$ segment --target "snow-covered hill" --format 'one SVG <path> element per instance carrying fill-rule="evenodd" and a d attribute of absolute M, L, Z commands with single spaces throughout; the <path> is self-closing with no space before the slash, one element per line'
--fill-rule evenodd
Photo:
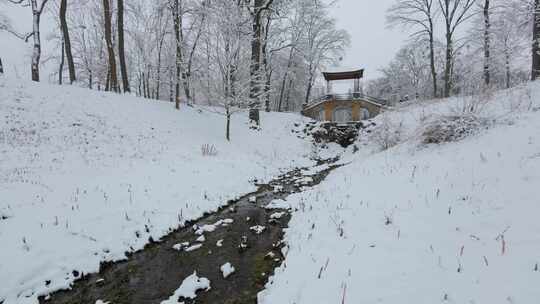
<path fill-rule="evenodd" d="M 262 114 L 263 131 L 251 131 L 247 125 L 247 115 L 240 113 L 232 118 L 232 143 L 225 140 L 225 120 L 223 116 L 187 107 L 175 112 L 171 104 L 69 87 L 61 87 L 16 81 L 0 78 L 0 303 L 34 303 L 38 295 L 66 286 L 83 272 L 97 271 L 100 261 L 122 259 L 125 252 L 142 248 L 150 238 L 157 239 L 187 220 L 200 217 L 204 212 L 214 210 L 231 199 L 255 189 L 252 179 L 269 179 L 282 169 L 309 165 L 310 144 L 291 133 L 294 124 L 302 120 L 301 116 L 290 114 Z M 203 145 L 214 146 L 218 155 L 202 155 Z"/>
<path fill-rule="evenodd" d="M 376 118 L 378 126 L 356 142 L 357 149 L 349 148 L 341 161 L 347 165 L 333 172 L 320 186 L 289 198 L 287 202 L 294 211 L 286 236 L 285 261 L 259 297 L 260 304 L 340 303 L 537 303 L 540 295 L 540 82 L 525 87 L 471 98 L 460 98 L 405 106 Z M 257 178 L 268 179 L 283 169 L 310 164 L 311 144 L 294 136 L 290 129 L 303 118 L 290 114 L 263 114 L 263 131 L 248 130 L 245 114 L 238 114 L 233 120 L 231 144 L 224 139 L 224 117 L 195 108 L 185 107 L 175 112 L 170 104 L 68 87 L 57 87 L 0 78 L 0 303 L 35 303 L 37 296 L 68 285 L 82 272 L 97 271 L 100 261 L 122 259 L 125 251 L 140 249 L 150 238 L 157 239 L 184 222 L 217 208 L 228 200 L 255 189 L 250 180 Z M 445 130 L 455 130 L 452 120 L 443 121 L 441 117 L 457 117 L 473 108 L 475 119 L 464 118 L 454 141 L 437 144 L 424 144 L 426 134 L 442 136 L 428 128 L 439 125 Z M 214 146 L 218 155 L 202 155 L 203 145 Z"/>
<path fill-rule="evenodd" d="M 349 157 L 350 164 L 332 173 L 320 186 L 286 201 L 295 211 L 286 234 L 285 263 L 277 272 L 267 290 L 258 295 L 261 304 L 363 303 L 449 303 L 532 304 L 540 301 L 540 82 L 529 86 L 469 99 L 455 99 L 406 107 L 378 118 L 379 129 L 387 125 L 386 136 L 371 136 L 371 140 L 360 140 L 360 151 Z M 428 123 L 440 120 L 440 115 L 453 115 L 474 105 L 478 107 L 476 116 L 483 126 L 457 142 L 426 145 L 421 143 Z M 398 139 L 399 145 L 379 153 L 382 141 Z"/>

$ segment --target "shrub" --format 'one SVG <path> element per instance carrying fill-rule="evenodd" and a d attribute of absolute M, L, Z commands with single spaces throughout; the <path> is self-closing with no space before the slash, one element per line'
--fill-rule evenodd
<path fill-rule="evenodd" d="M 214 145 L 207 144 L 203 144 L 201 147 L 201 152 L 203 156 L 215 156 L 219 153 Z"/>
<path fill-rule="evenodd" d="M 386 150 L 395 146 L 401 142 L 403 136 L 402 127 L 403 129 L 402 123 L 396 123 L 392 121 L 388 115 L 383 113 L 380 121 L 377 126 L 373 129 L 371 133 L 370 140 L 374 141 L 381 150 Z"/>
<path fill-rule="evenodd" d="M 488 127 L 488 120 L 484 118 L 480 118 L 475 115 L 469 114 L 465 114 L 463 115 L 437 116 L 426 124 L 422 132 L 422 142 L 425 144 L 438 144 L 448 142 L 453 142 L 461 140 L 471 135 L 476 134 L 480 129 Z"/>

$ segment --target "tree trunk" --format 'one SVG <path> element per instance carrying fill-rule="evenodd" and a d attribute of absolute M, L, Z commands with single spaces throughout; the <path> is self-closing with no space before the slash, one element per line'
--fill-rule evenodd
<path fill-rule="evenodd" d="M 111 90 L 111 86 L 110 75 L 111 77 L 110 68 L 109 70 L 108 68 L 107 73 L 105 84 L 105 91 L 109 91 Z"/>
<path fill-rule="evenodd" d="M 261 39 L 262 26 L 261 21 L 261 15 L 263 10 L 264 0 L 254 0 L 254 4 L 252 16 L 252 30 L 251 53 L 250 76 L 250 92 L 249 96 L 250 100 L 250 105 L 249 118 L 251 122 L 258 126 L 260 125 L 259 113 L 261 84 L 260 77 L 261 47 L 262 46 Z"/>
<path fill-rule="evenodd" d="M 483 11 L 484 17 L 484 82 L 487 88 L 490 84 L 490 33 L 490 29 L 491 25 L 490 20 L 490 0 L 485 0 L 484 5 Z"/>
<path fill-rule="evenodd" d="M 143 94 L 141 95 L 145 98 L 147 98 L 147 94 L 146 83 L 145 78 L 146 80 L 145 72 L 142 72 L 141 76 L 142 86 Z"/>
<path fill-rule="evenodd" d="M 310 96 L 311 98 L 311 93 L 313 85 L 315 74 L 312 67 L 310 65 L 309 70 L 310 75 L 309 78 L 307 85 L 307 89 L 304 103 L 305 105 L 309 104 Z"/>
<path fill-rule="evenodd" d="M 508 90 L 511 86 L 511 76 L 510 57 L 510 53 L 508 49 L 506 50 L 505 51 L 505 58 L 506 76 L 506 87 Z"/>
<path fill-rule="evenodd" d="M 61 44 L 61 59 L 59 67 L 59 77 L 58 79 L 59 85 L 62 85 L 63 79 L 63 75 L 65 52 L 65 45 L 63 41 Z"/>
<path fill-rule="evenodd" d="M 282 106 L 285 89 L 286 82 L 288 74 L 288 68 L 283 77 L 281 85 L 280 90 L 279 98 L 277 106 L 277 111 L 280 112 L 282 111 Z"/>
<path fill-rule="evenodd" d="M 0 59 L 0 74 L 4 74 L 3 66 L 1 58 Z"/>
<path fill-rule="evenodd" d="M 231 118 L 231 114 L 229 109 L 227 109 L 226 112 L 226 137 L 227 141 L 230 141 L 230 128 Z"/>
<path fill-rule="evenodd" d="M 162 54 L 162 50 L 164 41 L 164 37 L 165 36 L 161 37 L 160 42 L 158 48 L 158 59 L 157 64 L 156 79 L 156 99 L 159 100 L 160 100 L 161 79 L 161 68 Z"/>
<path fill-rule="evenodd" d="M 179 0 L 174 0 L 173 10 L 174 28 L 176 48 L 176 63 L 175 61 L 176 69 L 175 97 L 175 108 L 180 110 L 180 86 L 181 76 L 182 54 L 182 16 L 180 12 L 180 5 Z"/>
<path fill-rule="evenodd" d="M 142 83 L 141 78 L 142 80 L 141 73 L 140 71 L 138 72 L 137 83 L 138 97 L 142 97 Z"/>
<path fill-rule="evenodd" d="M 294 47 L 291 47 L 288 60 L 287 67 L 286 71 L 283 77 L 280 91 L 280 95 L 278 103 L 278 112 L 281 112 L 282 108 L 282 105 L 284 94 L 286 83 L 289 71 L 292 65 L 292 61 L 294 52 Z"/>
<path fill-rule="evenodd" d="M 433 85 L 433 98 L 437 98 L 438 96 L 438 85 L 437 72 L 435 62 L 435 58 L 434 37 L 434 28 L 433 21 L 431 18 L 429 22 L 431 30 L 429 34 L 430 52 L 430 62 L 431 74 Z"/>
<path fill-rule="evenodd" d="M 253 33 L 251 47 L 251 54 L 250 77 L 250 112 L 249 116 L 251 121 L 258 125 L 261 123 L 258 119 L 258 114 L 260 103 L 259 97 L 260 91 L 260 52 L 261 48 L 260 37 L 261 33 L 260 24 L 260 20 L 253 20 Z"/>
<path fill-rule="evenodd" d="M 92 89 L 93 87 L 93 74 L 91 69 L 88 69 L 89 77 L 89 89 Z"/>
<path fill-rule="evenodd" d="M 32 34 L 33 38 L 33 49 L 31 67 L 31 76 L 33 81 L 39 82 L 40 78 L 39 67 L 41 55 L 41 50 L 40 27 L 40 19 L 43 8 L 47 1 L 48 0 L 43 0 L 41 7 L 38 7 L 37 0 L 31 0 L 32 11 L 33 15 L 33 30 Z"/>
<path fill-rule="evenodd" d="M 150 74 L 151 76 L 150 70 L 151 70 L 149 66 L 146 75 L 146 88 L 147 90 L 146 95 L 148 99 L 152 98 L 151 94 L 150 79 Z"/>
<path fill-rule="evenodd" d="M 106 42 L 107 46 L 108 55 L 109 77 L 110 85 L 107 86 L 109 90 L 116 91 L 114 92 L 119 92 L 119 88 L 117 76 L 116 60 L 112 40 L 112 30 L 111 13 L 109 0 L 103 0 L 104 17 L 105 37 Z"/>
<path fill-rule="evenodd" d="M 534 3 L 533 27 L 533 36 L 532 59 L 532 76 L 531 78 L 533 81 L 540 77 L 540 0 L 535 0 Z"/>
<path fill-rule="evenodd" d="M 292 87 L 293 81 L 293 79 L 291 78 L 289 78 L 289 81 L 286 95 L 285 102 L 285 111 L 290 111 L 290 95 Z"/>
<path fill-rule="evenodd" d="M 453 40 L 452 35 L 450 32 L 451 30 L 448 26 L 447 30 L 446 39 L 446 52 L 445 63 L 444 80 L 445 84 L 444 89 L 444 97 L 448 98 L 450 96 L 452 88 L 451 80 L 452 74 L 453 48 Z"/>
<path fill-rule="evenodd" d="M 118 8 L 117 9 L 118 36 L 119 59 L 122 79 L 122 83 L 124 92 L 130 92 L 130 88 L 128 75 L 127 70 L 125 57 L 124 34 L 124 0 L 118 0 L 117 3 Z"/>
<path fill-rule="evenodd" d="M 67 0 L 61 0 L 60 5 L 60 22 L 63 38 L 65 53 L 68 65 L 69 76 L 70 80 L 70 84 L 76 81 L 76 74 L 74 62 L 72 53 L 71 44 L 68 26 L 66 17 L 67 9 Z"/>
<path fill-rule="evenodd" d="M 192 68 L 194 56 L 197 49 L 197 46 L 200 39 L 206 18 L 206 10 L 201 17 L 201 23 L 194 40 L 190 51 L 188 55 L 187 63 L 187 67 L 182 75 L 184 89 L 186 97 L 187 104 L 189 105 L 193 104 L 194 100 L 194 93 L 191 86 Z M 204 8 L 206 5 L 206 1 L 201 2 Z"/>
<path fill-rule="evenodd" d="M 190 75 L 188 75 L 188 72 L 184 72 L 183 74 L 182 72 L 182 84 L 184 91 L 184 92 L 186 99 L 186 104 L 190 105 L 192 102 L 192 98 L 190 84 Z"/>
<path fill-rule="evenodd" d="M 265 25 L 264 30 L 265 34 L 264 39 L 264 43 L 262 47 L 263 64 L 264 68 L 265 76 L 264 95 L 265 103 L 265 111 L 270 113 L 270 99 L 271 83 L 272 69 L 270 68 L 268 54 L 268 39 L 270 30 L 270 26 L 271 22 L 270 14 L 268 14 Z"/>
<path fill-rule="evenodd" d="M 271 71 L 267 73 L 266 74 L 266 81 L 264 89 L 265 103 L 265 110 L 266 112 L 270 112 L 271 108 L 270 110 L 271 90 L 271 83 L 272 71 Z"/>
<path fill-rule="evenodd" d="M 173 73 L 172 69 L 169 69 L 169 100 L 171 103 L 174 102 L 174 84 Z"/>

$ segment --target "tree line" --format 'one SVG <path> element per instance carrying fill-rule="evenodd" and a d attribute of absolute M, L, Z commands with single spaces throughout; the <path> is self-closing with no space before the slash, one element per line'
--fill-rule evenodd
<path fill-rule="evenodd" d="M 33 31 L 27 34 L 16 34 L 22 39 L 33 41 L 31 74 L 34 81 L 40 81 L 41 42 L 40 21 L 43 14 L 51 16 L 57 21 L 58 30 L 51 38 L 57 48 L 49 59 L 59 67 L 53 76 L 61 83 L 72 83 L 92 89 L 135 94 L 149 99 L 169 100 L 178 108 L 183 104 L 221 105 L 231 110 L 238 107 L 251 109 L 250 117 L 258 123 L 258 110 L 275 111 L 298 111 L 304 102 L 311 99 L 317 73 L 324 67 L 334 63 L 342 56 L 349 42 L 347 31 L 337 29 L 335 20 L 329 14 L 330 4 L 323 0 L 154 0 L 5 0 L 17 5 L 28 6 L 32 11 Z M 15 34 L 7 18 L 0 18 L 0 30 L 7 29 Z"/>
<path fill-rule="evenodd" d="M 488 89 L 507 88 L 540 77 L 540 31 L 539 14 L 540 6 L 538 0 L 397 0 L 387 13 L 387 23 L 391 28 L 400 27 L 410 33 L 410 39 L 399 51 L 391 63 L 382 69 L 383 76 L 369 83 L 368 90 L 371 94 L 381 96 L 387 99 L 424 99 L 446 97 L 462 94 L 471 94 Z"/>
<path fill-rule="evenodd" d="M 250 117 L 258 123 L 258 110 L 275 111 L 297 111 L 313 97 L 318 73 L 325 67 L 337 62 L 348 46 L 349 37 L 346 31 L 337 28 L 335 19 L 330 16 L 330 4 L 323 0 L 158 0 L 154 1 L 134 0 L 126 2 L 122 0 L 3 0 L 32 9 L 32 32 L 20 33 L 11 26 L 9 18 L 0 12 L 0 29 L 32 43 L 31 75 L 33 80 L 40 81 L 41 42 L 40 21 L 44 12 L 57 21 L 58 31 L 50 38 L 57 44 L 54 54 L 46 59 L 59 65 L 54 77 L 61 83 L 73 83 L 93 89 L 129 93 L 150 99 L 169 100 L 178 108 L 183 104 L 199 104 L 220 106 L 226 116 L 239 109 L 251 109 Z M 404 28 L 410 35 L 410 41 L 401 48 L 393 60 L 381 70 L 382 77 L 369 82 L 366 89 L 369 94 L 386 99 L 421 99 L 447 97 L 460 94 L 470 94 L 490 88 L 508 88 L 531 79 L 535 80 L 540 74 L 540 45 L 539 0 L 397 0 L 387 13 L 388 26 Z M 0 71 L 4 71 L 0 57 Z"/>

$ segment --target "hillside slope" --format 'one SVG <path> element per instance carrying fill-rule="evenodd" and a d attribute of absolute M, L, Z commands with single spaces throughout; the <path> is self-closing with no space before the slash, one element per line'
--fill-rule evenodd
<path fill-rule="evenodd" d="M 289 114 L 262 114 L 263 131 L 251 131 L 247 125 L 247 115 L 240 113 L 233 118 L 231 143 L 225 141 L 225 120 L 223 116 L 188 107 L 176 112 L 171 104 L 75 88 L 26 83 L 0 78 L 0 234 L 0 303 L 35 303 L 37 296 L 68 285 L 83 272 L 97 271 L 100 261 L 123 259 L 125 252 L 142 248 L 151 237 L 155 240 L 187 221 L 198 217 L 255 188 L 252 182 L 255 178 L 267 180 L 284 169 L 313 164 L 309 157 L 311 146 L 308 142 L 297 138 L 291 131 L 295 123 L 302 121 L 301 116 Z M 215 147 L 217 155 L 202 155 L 203 144 Z"/>
<path fill-rule="evenodd" d="M 454 99 L 406 107 L 377 118 L 380 127 L 386 125 L 399 140 L 399 145 L 379 153 L 381 140 L 371 136 L 358 142 L 359 152 L 349 156 L 350 164 L 334 172 L 319 187 L 298 195 L 286 202 L 295 211 L 286 234 L 286 261 L 259 297 L 259 303 L 269 304 L 346 303 L 492 303 L 518 303 L 529 304 L 538 303 L 540 294 L 540 83 L 498 93 L 483 100 Z M 477 116 L 488 121 L 489 125 L 458 141 L 439 144 L 422 144 L 425 122 L 443 115 L 453 115 L 471 104 L 482 105 Z"/>

